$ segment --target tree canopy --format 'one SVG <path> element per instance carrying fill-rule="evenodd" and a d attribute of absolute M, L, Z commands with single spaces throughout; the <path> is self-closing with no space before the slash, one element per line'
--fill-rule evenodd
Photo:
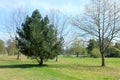
<path fill-rule="evenodd" d="M 62 52 L 62 47 L 63 39 L 62 37 L 58 38 L 57 35 L 57 31 L 52 24 L 49 23 L 49 20 L 47 14 L 46 16 L 42 18 L 42 17 L 38 10 L 37 10 L 33 11 L 33 12 L 31 17 L 27 16 L 25 22 L 22 23 L 22 28 L 18 28 L 17 30 L 18 36 L 17 35 L 16 39 L 18 43 L 17 45 L 19 46 L 20 50 L 20 52 L 27 56 L 28 56 L 37 60 L 40 65 L 44 64 L 43 63 L 43 60 L 52 59 L 57 55 Z"/>
<path fill-rule="evenodd" d="M 104 0 L 91 0 L 91 4 L 87 6 L 86 6 L 84 15 L 81 18 L 81 16 L 76 18 L 73 22 L 73 25 L 78 27 L 82 30 L 86 32 L 88 34 L 93 36 L 98 40 L 99 48 L 101 55 L 102 62 L 102 66 L 105 66 L 105 63 L 104 59 L 105 53 L 108 48 L 110 43 L 111 43 L 111 41 L 117 37 L 119 32 L 120 32 L 120 18 L 119 13 L 120 15 L 120 10 L 119 3 L 117 3 L 117 2 L 113 0 L 114 1 Z M 106 41 L 107 38 L 107 43 Z"/>

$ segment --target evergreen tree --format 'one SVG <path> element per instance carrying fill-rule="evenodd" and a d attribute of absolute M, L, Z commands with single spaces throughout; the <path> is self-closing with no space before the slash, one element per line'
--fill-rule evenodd
<path fill-rule="evenodd" d="M 62 49 L 62 45 L 63 39 L 62 37 L 58 39 L 57 36 L 57 32 L 54 28 L 52 24 L 49 23 L 48 15 L 47 17 L 46 15 L 43 19 L 39 12 L 40 11 L 36 10 L 33 12 L 31 17 L 27 16 L 25 21 L 22 25 L 22 26 L 21 30 L 20 28 L 17 29 L 18 37 L 16 37 L 17 43 L 19 44 L 17 44 L 20 49 L 20 52 L 29 57 L 36 59 L 41 66 L 43 64 L 43 60 L 52 59 L 59 53 L 61 53 Z"/>
<path fill-rule="evenodd" d="M 88 45 L 87 46 L 88 54 L 91 55 L 91 50 L 92 52 L 93 48 L 97 47 L 97 43 L 94 39 L 90 39 Z"/>

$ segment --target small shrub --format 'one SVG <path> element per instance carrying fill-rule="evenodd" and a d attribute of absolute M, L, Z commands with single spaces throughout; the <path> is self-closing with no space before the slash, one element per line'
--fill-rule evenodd
<path fill-rule="evenodd" d="M 97 58 L 101 56 L 100 52 L 98 48 L 93 48 L 92 52 L 91 53 L 91 57 Z"/>

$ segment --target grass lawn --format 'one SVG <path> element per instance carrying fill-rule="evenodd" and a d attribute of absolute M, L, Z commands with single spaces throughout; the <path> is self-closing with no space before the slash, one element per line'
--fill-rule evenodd
<path fill-rule="evenodd" d="M 40 67 L 36 65 L 37 63 L 36 61 L 32 60 L 28 60 L 24 58 L 25 59 L 18 60 L 20 61 L 15 60 L 15 57 L 6 57 L 0 56 L 0 80 L 120 80 L 120 58 L 106 58 L 106 67 L 100 67 L 101 61 L 101 59 L 99 58 L 83 58 L 65 57 L 59 57 L 59 61 L 57 62 L 53 61 L 55 60 L 50 60 L 47 62 L 45 62 L 46 66 Z"/>

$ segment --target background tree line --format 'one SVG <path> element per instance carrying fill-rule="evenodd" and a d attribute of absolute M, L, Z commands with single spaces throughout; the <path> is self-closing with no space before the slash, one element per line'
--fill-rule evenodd
<path fill-rule="evenodd" d="M 18 47 L 17 49 L 15 41 L 13 41 L 9 39 L 6 44 L 5 44 L 3 40 L 0 40 L 0 55 L 17 55 Z"/>
<path fill-rule="evenodd" d="M 100 53 L 99 49 L 98 40 L 90 39 L 87 46 L 88 55 L 92 57 L 96 57 L 96 58 L 101 56 Z M 118 42 L 112 43 L 112 41 L 109 45 L 108 49 L 105 51 L 105 57 L 120 57 L 120 47 L 119 49 L 120 43 Z M 106 40 L 107 42 L 107 39 Z"/>
<path fill-rule="evenodd" d="M 88 56 L 96 58 L 99 58 L 100 57 L 100 53 L 99 49 L 98 42 L 97 40 L 91 39 L 89 40 L 87 46 L 83 45 L 80 40 L 77 40 L 77 39 L 73 41 L 71 45 L 65 49 L 64 49 L 63 53 L 60 53 L 67 56 L 75 55 L 73 56 L 79 57 Z M 0 40 L 0 55 L 17 55 L 18 50 L 15 44 L 15 40 L 14 42 L 9 39 L 7 42 L 6 47 L 4 41 Z M 114 42 L 116 43 L 112 43 L 110 44 L 108 49 L 106 50 L 105 57 L 120 57 L 120 42 Z"/>

